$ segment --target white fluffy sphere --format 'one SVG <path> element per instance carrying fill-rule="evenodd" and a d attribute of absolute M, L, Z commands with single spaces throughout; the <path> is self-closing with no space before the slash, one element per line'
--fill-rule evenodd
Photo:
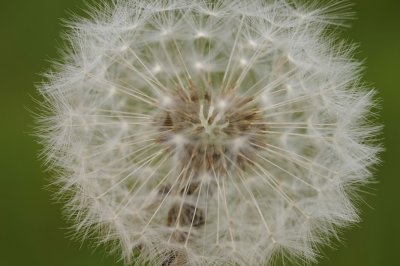
<path fill-rule="evenodd" d="M 278 254 L 310 261 L 315 260 L 318 245 L 327 242 L 337 229 L 357 221 L 358 215 L 353 201 L 358 187 L 370 180 L 370 166 L 376 163 L 379 148 L 374 141 L 380 126 L 370 125 L 368 118 L 373 102 L 374 91 L 363 87 L 360 77 L 360 63 L 351 58 L 354 47 L 339 41 L 329 29 L 342 24 L 349 14 L 341 1 L 332 1 L 324 5 L 306 5 L 287 0 L 253 1 L 165 0 L 115 0 L 111 5 L 102 4 L 92 11 L 91 19 L 81 19 L 69 23 L 68 48 L 55 71 L 47 73 L 48 81 L 40 87 L 47 111 L 41 118 L 40 134 L 47 163 L 58 172 L 56 182 L 66 200 L 66 209 L 75 222 L 77 231 L 84 239 L 95 235 L 100 243 L 111 243 L 127 263 L 158 265 L 267 265 Z"/>

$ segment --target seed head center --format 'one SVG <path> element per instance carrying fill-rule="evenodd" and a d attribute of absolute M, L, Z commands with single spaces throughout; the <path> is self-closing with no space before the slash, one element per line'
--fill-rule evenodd
<path fill-rule="evenodd" d="M 156 121 L 159 127 L 160 136 L 159 141 L 168 147 L 168 150 L 178 157 L 181 164 L 195 173 L 224 174 L 236 167 L 243 170 L 247 164 L 251 163 L 255 158 L 255 154 L 264 141 L 265 124 L 261 113 L 254 99 L 250 97 L 238 96 L 231 92 L 224 95 L 213 95 L 209 92 L 202 93 L 192 88 L 190 91 L 176 91 L 176 95 L 169 95 L 170 104 L 164 108 L 157 117 Z"/>

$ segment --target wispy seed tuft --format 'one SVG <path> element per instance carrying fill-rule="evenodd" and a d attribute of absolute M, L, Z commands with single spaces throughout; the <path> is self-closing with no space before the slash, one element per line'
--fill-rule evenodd
<path fill-rule="evenodd" d="M 274 0 L 270 1 L 192 0 L 116 0 L 109 4 L 102 3 L 90 10 L 91 19 L 77 19 L 68 23 L 67 46 L 62 61 L 46 74 L 47 81 L 38 89 L 45 100 L 38 133 L 42 142 L 45 161 L 56 173 L 55 183 L 59 188 L 59 195 L 65 199 L 67 215 L 74 221 L 76 233 L 84 239 L 96 237 L 99 244 L 110 244 L 129 265 L 269 265 L 277 256 L 296 258 L 304 262 L 316 262 L 319 245 L 327 243 L 336 230 L 360 220 L 354 204 L 359 186 L 368 183 L 371 177 L 371 168 L 378 162 L 377 155 L 381 148 L 375 139 L 381 127 L 371 124 L 375 91 L 364 86 L 360 76 L 360 63 L 351 57 L 355 47 L 340 41 L 332 34 L 331 27 L 344 26 L 351 14 L 345 1 L 329 1 L 325 4 L 302 4 L 298 1 Z"/>

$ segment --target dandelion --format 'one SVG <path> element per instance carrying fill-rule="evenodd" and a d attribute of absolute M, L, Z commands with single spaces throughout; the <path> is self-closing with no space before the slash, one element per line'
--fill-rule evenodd
<path fill-rule="evenodd" d="M 101 4 L 91 10 L 91 18 L 69 22 L 68 47 L 61 62 L 47 76 L 48 81 L 39 88 L 47 111 L 41 117 L 40 137 L 44 146 L 43 154 L 48 165 L 57 172 L 56 184 L 66 203 L 67 214 L 75 221 L 75 229 L 83 239 L 96 238 L 98 243 L 112 246 L 128 264 L 146 265 L 268 265 L 279 255 L 312 263 L 318 257 L 318 247 L 337 235 L 336 230 L 360 220 L 354 204 L 360 186 L 368 182 L 380 148 L 375 139 L 380 127 L 371 125 L 370 116 L 375 91 L 364 87 L 360 77 L 361 64 L 351 57 L 354 47 L 338 40 L 331 29 L 345 24 L 350 15 L 343 1 L 328 1 L 326 5 L 306 4 L 285 0 L 262 1 L 194 0 L 190 1 L 172 0 L 116 0 L 110 4 Z"/>

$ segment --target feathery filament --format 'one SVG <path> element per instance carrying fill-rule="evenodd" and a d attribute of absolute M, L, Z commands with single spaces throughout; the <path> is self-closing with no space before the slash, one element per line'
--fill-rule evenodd
<path fill-rule="evenodd" d="M 60 195 L 66 198 L 66 211 L 75 224 L 78 234 L 84 238 L 97 237 L 99 243 L 110 243 L 128 264 L 145 265 L 265 265 L 273 262 L 277 254 L 310 262 L 317 260 L 317 245 L 327 243 L 337 229 L 358 221 L 359 217 L 353 202 L 358 187 L 368 182 L 380 148 L 375 139 L 381 127 L 370 124 L 370 109 L 374 107 L 374 90 L 366 88 L 360 80 L 360 63 L 351 57 L 355 47 L 339 41 L 329 31 L 330 27 L 344 25 L 350 14 L 342 0 L 325 4 L 300 4 L 296 1 L 161 0 L 116 0 L 111 4 L 102 4 L 93 9 L 92 18 L 70 22 L 69 43 L 62 62 L 47 74 L 48 81 L 40 87 L 46 112 L 41 118 L 40 136 L 44 147 L 43 154 L 47 163 L 57 172 L 56 184 Z"/>

